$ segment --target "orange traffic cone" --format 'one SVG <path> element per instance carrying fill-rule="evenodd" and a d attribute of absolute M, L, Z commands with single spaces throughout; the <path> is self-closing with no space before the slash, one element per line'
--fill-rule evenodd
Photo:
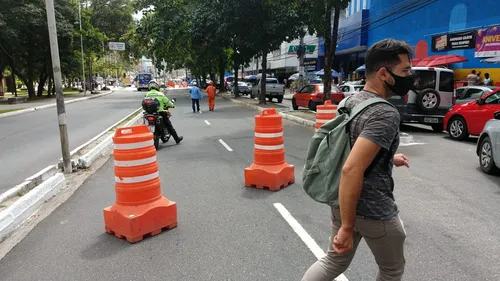
<path fill-rule="evenodd" d="M 264 109 L 260 115 L 255 116 L 255 130 L 254 163 L 249 167 L 244 170 L 245 180 L 245 186 L 250 187 L 256 187 L 260 189 L 267 188 L 270 190 L 275 191 L 294 183 L 295 179 L 294 174 L 294 166 L 285 162 L 285 156 L 283 132 L 282 116 L 277 114 L 275 109 Z"/>
<path fill-rule="evenodd" d="M 320 127 L 336 117 L 337 107 L 337 105 L 332 105 L 332 101 L 328 100 L 323 104 L 325 105 L 318 105 L 316 109 L 316 115 L 315 132 L 316 130 L 317 132 Z"/>
<path fill-rule="evenodd" d="M 106 232 L 113 234 L 119 238 L 124 238 L 131 243 L 141 241 L 145 235 L 157 235 L 164 229 L 171 229 L 177 227 L 177 212 L 176 203 L 162 196 L 161 186 L 156 158 L 156 152 L 153 141 L 153 135 L 146 125 L 117 129 L 113 138 L 115 146 L 114 150 L 116 203 L 104 209 L 104 219 Z"/>

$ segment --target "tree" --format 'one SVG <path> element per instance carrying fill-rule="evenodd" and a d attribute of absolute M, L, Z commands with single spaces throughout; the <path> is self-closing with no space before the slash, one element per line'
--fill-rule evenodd
<path fill-rule="evenodd" d="M 254 19 L 253 28 L 258 31 L 254 41 L 256 45 L 260 47 L 260 54 L 262 57 L 262 73 L 260 95 L 260 100 L 259 104 L 266 104 L 266 88 L 267 66 L 267 54 L 279 48 L 284 41 L 289 42 L 304 35 L 304 31 L 305 19 L 301 10 L 299 3 L 295 1 L 283 0 L 268 1 L 266 0 L 255 0 L 253 1 L 246 1 L 250 9 L 253 13 Z"/>
<path fill-rule="evenodd" d="M 338 35 L 340 12 L 345 9 L 346 9 L 350 2 L 350 0 L 302 0 L 302 10 L 304 13 L 304 18 L 308 19 L 307 24 L 310 35 L 315 34 L 319 37 L 323 37 L 324 39 L 325 56 L 324 75 L 323 79 L 324 83 L 324 99 L 325 101 L 330 99 L 331 92 L 332 74 L 332 67 L 335 57 Z M 332 14 L 333 16 L 333 24 L 332 21 Z"/>

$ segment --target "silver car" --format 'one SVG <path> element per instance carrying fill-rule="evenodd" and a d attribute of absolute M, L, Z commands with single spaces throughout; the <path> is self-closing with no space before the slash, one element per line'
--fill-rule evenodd
<path fill-rule="evenodd" d="M 347 97 L 353 94 L 354 94 L 358 93 L 364 89 L 364 85 L 350 84 L 344 84 L 339 87 L 342 92 L 343 92 L 345 97 Z"/>
<path fill-rule="evenodd" d="M 477 100 L 482 96 L 489 93 L 498 88 L 499 87 L 491 86 L 483 86 L 477 85 L 479 86 L 468 86 L 460 87 L 456 88 L 454 92 L 454 96 L 456 100 L 455 103 L 458 104 L 463 104 L 468 102 Z"/>
<path fill-rule="evenodd" d="M 482 171 L 488 174 L 496 174 L 500 173 L 500 110 L 494 114 L 494 119 L 489 120 L 485 125 L 479 139 L 476 152 L 479 157 L 479 161 Z"/>

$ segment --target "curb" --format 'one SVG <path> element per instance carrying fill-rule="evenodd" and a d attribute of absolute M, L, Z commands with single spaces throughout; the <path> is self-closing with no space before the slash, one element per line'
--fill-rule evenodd
<path fill-rule="evenodd" d="M 235 103 L 254 109 L 260 111 L 262 111 L 266 109 L 270 109 L 271 108 L 266 108 L 256 105 L 245 103 L 247 102 L 237 100 L 230 97 L 224 96 L 220 95 L 223 99 L 233 101 L 231 102 Z M 278 113 L 281 112 L 286 112 L 290 110 L 289 108 L 274 108 Z"/>
<path fill-rule="evenodd" d="M 35 111 L 53 107 L 56 107 L 56 103 L 52 103 L 54 104 L 49 104 L 43 105 L 36 107 L 29 108 L 11 112 L 0 114 L 0 119 L 27 113 Z M 69 104 L 82 101 L 93 99 L 111 94 L 114 91 L 109 91 L 101 94 L 95 94 L 91 96 L 81 98 L 73 99 L 66 101 L 65 100 L 65 104 Z"/>
<path fill-rule="evenodd" d="M 57 173 L 33 189 L 25 195 L 1 212 L 0 213 L 0 242 L 4 241 L 7 238 L 23 223 L 25 219 L 32 215 L 35 210 L 39 208 L 42 204 L 56 194 L 64 184 L 65 178 L 62 173 Z"/>
<path fill-rule="evenodd" d="M 79 157 L 78 162 L 78 168 L 88 169 L 99 157 L 109 154 L 113 148 L 113 138 L 114 134 L 110 134 L 109 136 L 85 154 Z M 142 112 L 137 110 L 133 112 L 137 115 L 131 120 L 122 126 L 124 127 L 128 127 L 136 124 L 142 117 Z M 124 120 L 122 119 L 118 124 Z M 125 118 L 126 120 L 130 115 Z"/>
<path fill-rule="evenodd" d="M 283 112 L 278 113 L 283 116 L 283 118 L 296 123 L 303 125 L 307 127 L 315 127 L 315 122 L 310 120 L 309 120 L 299 117 L 293 115 L 287 114 Z"/>

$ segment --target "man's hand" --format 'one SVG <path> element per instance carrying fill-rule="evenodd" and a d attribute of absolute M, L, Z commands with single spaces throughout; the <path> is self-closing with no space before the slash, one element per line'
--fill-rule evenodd
<path fill-rule="evenodd" d="M 409 168 L 409 160 L 405 155 L 401 154 L 395 154 L 393 160 L 393 162 L 396 167 L 400 167 L 405 166 Z"/>
<path fill-rule="evenodd" d="M 349 230 L 342 227 L 341 227 L 338 232 L 336 236 L 334 237 L 332 246 L 336 253 L 341 254 L 345 254 L 349 252 L 353 249 L 353 229 Z"/>

